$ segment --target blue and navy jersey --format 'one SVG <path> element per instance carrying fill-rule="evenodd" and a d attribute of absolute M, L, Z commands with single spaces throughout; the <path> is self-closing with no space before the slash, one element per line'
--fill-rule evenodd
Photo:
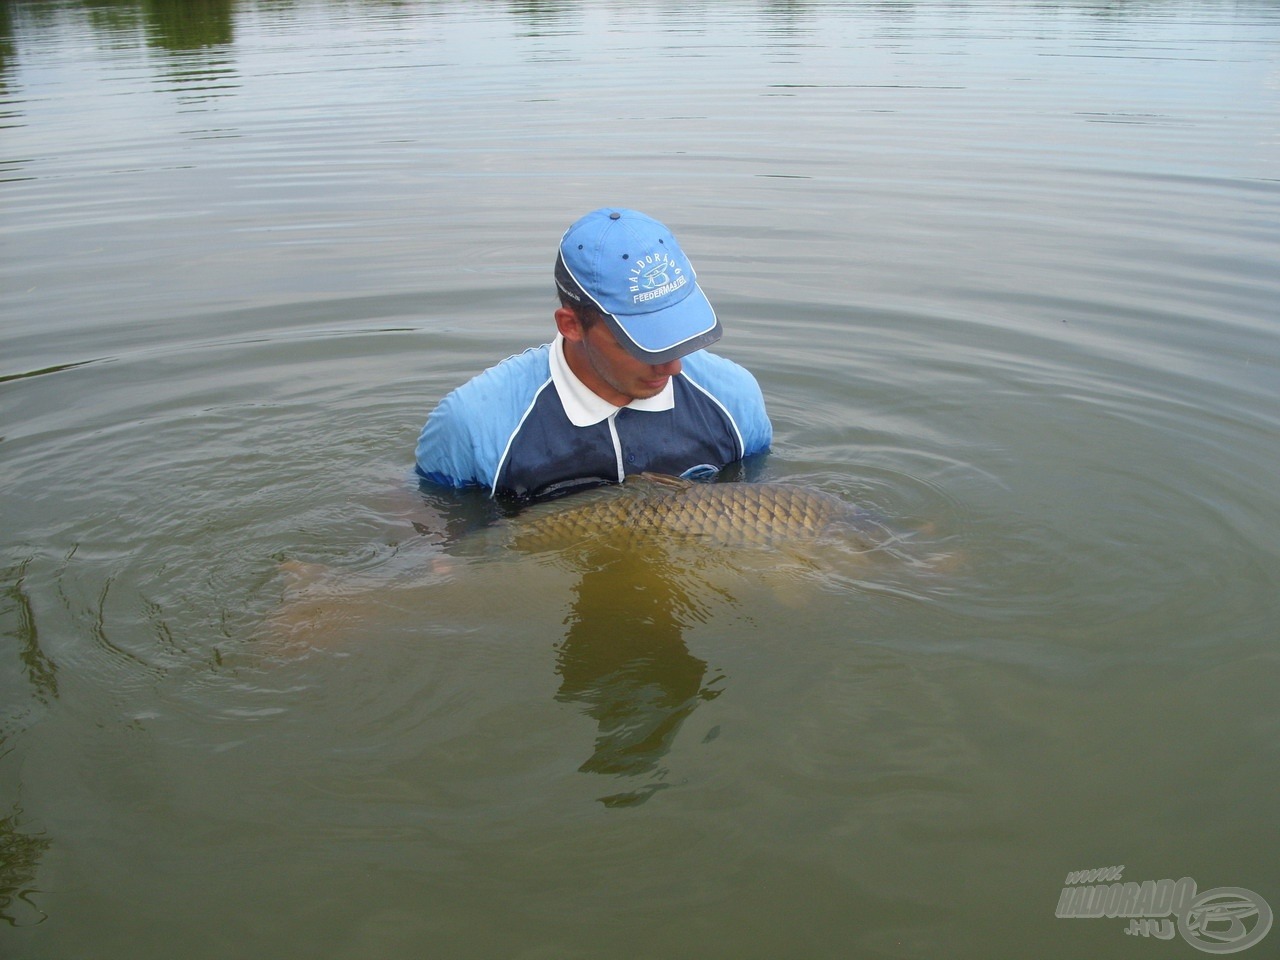
<path fill-rule="evenodd" d="M 569 419 L 550 372 L 550 351 L 559 344 L 547 344 L 502 361 L 446 396 L 429 416 L 416 445 L 416 472 L 426 480 L 449 487 L 485 486 L 494 497 L 543 498 L 594 485 L 620 482 L 628 475 L 649 471 L 676 475 L 707 472 L 768 449 L 773 435 L 759 386 L 749 371 L 727 359 L 701 350 L 682 358 L 682 372 L 671 379 L 675 402 L 667 410 L 620 408 L 602 421 L 577 427 Z"/>

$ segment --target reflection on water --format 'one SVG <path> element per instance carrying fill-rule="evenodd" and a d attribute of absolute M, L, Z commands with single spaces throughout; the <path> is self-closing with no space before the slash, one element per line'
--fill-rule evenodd
<path fill-rule="evenodd" d="M 284 603 L 269 616 L 258 655 L 287 661 L 311 650 L 350 655 L 379 640 L 369 632 L 396 622 L 395 611 L 433 611 L 438 621 L 453 607 L 483 605 L 498 583 L 537 582 L 547 568 L 557 571 L 550 583 L 568 592 L 538 588 L 539 601 L 553 609 L 565 605 L 564 634 L 554 644 L 558 702 L 578 705 L 597 727 L 595 748 L 578 770 L 618 780 L 600 800 L 606 806 L 635 806 L 671 785 L 662 762 L 693 710 L 722 693 L 722 674 L 707 680 L 708 664 L 690 652 L 685 632 L 712 619 L 713 608 L 736 607 L 742 594 L 760 586 L 758 571 L 751 571 L 752 554 L 694 545 L 679 552 L 658 541 L 623 548 L 600 542 L 528 558 L 504 545 L 505 539 L 476 529 L 437 552 L 434 546 L 409 550 L 361 574 L 317 565 L 286 562 Z M 540 610 L 526 610 L 535 623 L 546 614 Z"/>
<path fill-rule="evenodd" d="M 606 806 L 637 805 L 667 785 L 661 763 L 684 722 L 700 702 L 714 698 L 721 692 L 704 683 L 707 663 L 689 653 L 683 634 L 689 625 L 706 620 L 707 606 L 699 596 L 700 583 L 694 571 L 673 565 L 660 547 L 641 548 L 627 552 L 601 546 L 584 552 L 574 562 L 580 572 L 563 642 L 558 646 L 556 670 L 562 682 L 556 699 L 580 704 L 599 726 L 594 754 L 579 768 L 586 772 L 646 779 L 640 786 L 600 798 Z"/>
<path fill-rule="evenodd" d="M 21 828 L 22 810 L 16 806 L 8 816 L 0 817 L 0 923 L 16 926 L 24 926 L 41 922 L 47 915 L 36 905 L 34 885 L 41 855 L 51 846 L 51 840 L 47 837 L 30 833 Z"/>
<path fill-rule="evenodd" d="M 9 3 L 0 3 L 0 94 L 7 94 L 6 86 L 8 81 L 14 53 L 14 35 L 13 12 Z M 0 113 L 0 119 L 4 119 L 5 113 Z"/>
<path fill-rule="evenodd" d="M 67 3 L 0 3 L 0 92 L 15 54 L 15 38 L 37 30 L 76 29 L 63 20 L 83 18 L 89 34 L 106 53 L 127 54 L 138 37 L 150 48 L 164 55 L 155 60 L 157 88 L 175 95 L 182 108 L 189 108 L 235 92 L 240 86 L 234 50 L 236 16 L 246 8 L 232 0 L 100 0 L 92 3 L 78 1 Z M 3 115 L 19 119 L 24 112 L 17 108 Z M 20 97 L 13 106 L 21 107 Z"/>
<path fill-rule="evenodd" d="M 242 15 L 250 7 L 231 0 L 72 0 L 60 2 L 27 2 L 8 0 L 0 8 L 0 48 L 18 31 L 35 28 L 48 29 L 64 23 L 64 18 L 82 18 L 94 37 L 108 47 L 116 45 L 121 38 L 135 32 L 141 32 L 148 46 L 162 50 L 178 52 L 233 44 L 235 37 L 235 21 L 238 7 Z"/>
<path fill-rule="evenodd" d="M 142 4 L 149 44 L 170 51 L 184 51 L 229 44 L 234 40 L 234 12 L 237 5 L 233 0 L 147 0 Z"/>
<path fill-rule="evenodd" d="M 195 0 L 189 3 L 178 0 L 149 0 L 144 6 L 146 35 L 148 44 L 169 54 L 160 65 L 163 75 L 159 82 L 160 88 L 175 95 L 183 107 L 192 108 L 235 92 L 240 86 L 234 53 L 234 15 L 236 4 L 231 0 Z"/>
<path fill-rule="evenodd" d="M 12 749 L 7 740 L 20 718 L 10 713 L 30 698 L 45 704 L 57 696 L 57 667 L 41 648 L 35 613 L 25 582 L 28 560 L 0 573 L 0 644 L 17 652 L 30 693 L 0 688 L 0 701 L 5 712 L 0 718 L 0 759 Z M 50 838 L 22 829 L 22 809 L 15 803 L 9 815 L 0 818 L 0 922 L 16 926 L 39 922 L 45 915 L 36 904 L 34 888 L 40 857 L 51 846 Z"/>
<path fill-rule="evenodd" d="M 32 693 L 41 702 L 47 703 L 49 699 L 57 696 L 57 667 L 41 648 L 35 612 L 25 584 L 25 577 L 30 561 L 26 560 L 17 566 L 0 572 L 0 637 L 16 648 Z M 20 702 L 20 697 L 11 699 L 6 697 L 9 702 Z"/>

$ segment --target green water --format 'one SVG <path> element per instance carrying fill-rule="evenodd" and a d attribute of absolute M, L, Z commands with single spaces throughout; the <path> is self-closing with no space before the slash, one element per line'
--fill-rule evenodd
<path fill-rule="evenodd" d="M 1069 873 L 1123 865 L 1122 882 L 1193 879 L 1199 891 L 1237 887 L 1280 909 L 1274 840 L 1280 566 L 1278 277 L 1280 16 L 1272 3 L 1067 4 L 397 3 L 2 3 L 0 7 L 0 529 L 0 952 L 16 958 L 123 957 L 1199 957 L 1188 937 L 1127 934 L 1130 918 L 1056 916 Z M 551 260 L 561 230 L 581 212 L 608 202 L 642 208 L 674 227 L 727 331 L 718 349 L 757 373 L 776 429 L 763 477 L 818 485 L 910 532 L 922 563 L 745 550 L 515 554 L 480 539 L 444 548 L 429 534 L 480 505 L 419 493 L 410 476 L 413 440 L 434 400 L 484 366 L 552 336 Z M 1276 932 L 1241 956 L 1272 955 Z M 293 588 L 281 565 L 309 564 Z"/>

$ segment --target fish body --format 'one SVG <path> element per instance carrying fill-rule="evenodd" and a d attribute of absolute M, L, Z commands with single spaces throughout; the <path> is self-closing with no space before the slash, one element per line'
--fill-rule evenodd
<path fill-rule="evenodd" d="M 529 551 L 558 549 L 601 537 L 621 546 L 665 539 L 697 539 L 728 546 L 762 546 L 835 537 L 856 538 L 871 547 L 870 523 L 861 511 L 832 494 L 798 484 L 769 482 L 701 483 L 644 473 L 638 481 L 631 477 L 626 484 L 580 501 L 529 510 L 510 521 L 510 546 Z"/>

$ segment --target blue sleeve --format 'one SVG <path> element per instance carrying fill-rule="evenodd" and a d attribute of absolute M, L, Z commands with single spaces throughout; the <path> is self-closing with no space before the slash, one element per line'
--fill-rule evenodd
<path fill-rule="evenodd" d="M 418 439 L 416 450 L 416 470 L 418 475 L 434 483 L 455 488 L 477 485 L 492 487 L 509 442 L 541 386 L 549 379 L 548 347 L 544 345 L 524 352 L 488 369 L 444 397 L 428 417 Z"/>
<path fill-rule="evenodd" d="M 420 476 L 434 483 L 451 487 L 463 487 L 482 483 L 487 472 L 478 460 L 476 446 L 470 432 L 471 420 L 467 415 L 465 398 L 460 399 L 459 394 L 465 392 L 465 386 L 447 395 L 430 414 L 420 433 L 416 449 L 416 470 Z"/>
<path fill-rule="evenodd" d="M 687 374 L 724 407 L 736 425 L 742 440 L 744 457 L 767 451 L 772 443 L 772 426 L 767 414 L 763 394 L 756 379 L 748 370 L 731 360 L 705 351 L 700 351 L 683 359 Z"/>

